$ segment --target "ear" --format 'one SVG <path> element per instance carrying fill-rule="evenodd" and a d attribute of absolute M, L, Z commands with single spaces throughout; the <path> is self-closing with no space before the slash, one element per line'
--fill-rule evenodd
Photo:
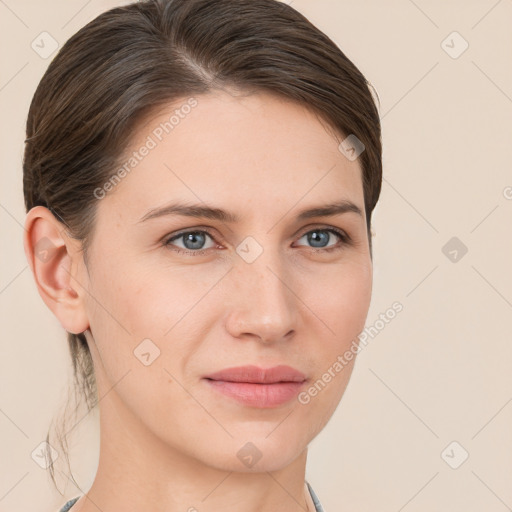
<path fill-rule="evenodd" d="M 88 275 L 82 271 L 85 265 L 78 241 L 69 237 L 66 233 L 66 228 L 64 224 L 58 221 L 50 210 L 42 206 L 36 206 L 28 212 L 25 222 L 24 245 L 25 254 L 31 269 L 39 292 L 44 302 L 58 319 L 65 330 L 75 334 L 81 333 L 89 327 L 89 323 L 86 313 L 84 297 L 86 283 L 81 281 Z"/>

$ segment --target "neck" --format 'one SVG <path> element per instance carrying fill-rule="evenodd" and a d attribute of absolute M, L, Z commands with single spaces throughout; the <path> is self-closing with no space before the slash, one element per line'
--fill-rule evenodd
<path fill-rule="evenodd" d="M 238 512 L 242 507 L 245 512 L 314 512 L 315 508 L 305 482 L 305 470 L 307 455 L 307 448 L 284 467 L 273 470 L 246 469 L 237 461 L 236 470 L 205 462 L 198 457 L 167 444 L 124 408 L 115 407 L 112 402 L 116 398 L 113 390 L 99 405 L 105 404 L 100 415 L 100 456 L 97 473 L 90 489 L 73 507 L 70 512 L 96 512 L 100 510 L 121 510 L 129 512 L 151 509 L 173 512 Z"/>

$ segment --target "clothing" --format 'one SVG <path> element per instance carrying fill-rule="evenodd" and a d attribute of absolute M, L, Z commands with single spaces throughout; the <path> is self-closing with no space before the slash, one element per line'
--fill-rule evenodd
<path fill-rule="evenodd" d="M 306 480 L 306 483 L 315 506 L 315 511 L 318 512 L 324 512 L 324 511 L 317 496 L 308 482 Z M 70 500 L 61 508 L 59 512 L 68 512 L 70 509 L 74 504 L 80 497 L 81 496 L 79 496 Z"/>
<path fill-rule="evenodd" d="M 66 503 L 59 511 L 60 512 L 68 512 L 69 510 L 72 506 L 80 497 L 80 496 L 77 497 L 72 499 L 67 502 Z"/>
<path fill-rule="evenodd" d="M 317 496 L 310 485 L 309 482 L 306 481 L 308 488 L 314 504 L 315 506 L 315 511 L 318 512 L 324 512 L 324 510 Z"/>

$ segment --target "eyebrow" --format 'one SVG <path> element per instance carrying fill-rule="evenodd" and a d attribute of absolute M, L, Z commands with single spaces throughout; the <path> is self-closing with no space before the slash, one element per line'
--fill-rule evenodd
<path fill-rule="evenodd" d="M 154 218 L 171 215 L 177 215 L 210 219 L 228 223 L 237 223 L 241 219 L 235 214 L 226 210 L 202 204 L 171 203 L 165 206 L 149 210 L 137 223 L 140 223 Z M 347 200 L 341 200 L 340 202 L 332 203 L 302 210 L 297 214 L 297 220 L 303 220 L 315 217 L 322 217 L 333 216 L 349 212 L 353 212 L 362 217 L 363 215 L 361 208 L 351 201 Z"/>

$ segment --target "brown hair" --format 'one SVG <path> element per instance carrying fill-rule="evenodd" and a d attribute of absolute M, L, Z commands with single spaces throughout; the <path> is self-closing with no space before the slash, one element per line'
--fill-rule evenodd
<path fill-rule="evenodd" d="M 257 91 L 269 92 L 294 101 L 310 109 L 336 133 L 344 136 L 354 135 L 364 144 L 365 150 L 358 156 L 361 167 L 370 251 L 371 256 L 371 215 L 380 195 L 382 175 L 382 156 L 380 119 L 367 80 L 335 43 L 292 7 L 274 0 L 148 0 L 108 10 L 83 27 L 64 44 L 47 69 L 34 94 L 28 114 L 23 165 L 23 184 L 26 210 L 38 205 L 46 206 L 66 227 L 69 236 L 81 241 L 86 265 L 87 249 L 93 234 L 97 200 L 93 191 L 103 185 L 115 171 L 137 125 L 143 117 L 180 98 L 204 94 L 216 88 L 230 88 L 248 92 Z M 79 389 L 90 412 L 98 400 L 92 360 L 84 334 L 67 334 L 73 366 L 75 398 Z M 63 449 L 67 438 L 65 433 L 59 440 Z M 55 485 L 53 464 L 49 464 L 50 474 Z"/>

